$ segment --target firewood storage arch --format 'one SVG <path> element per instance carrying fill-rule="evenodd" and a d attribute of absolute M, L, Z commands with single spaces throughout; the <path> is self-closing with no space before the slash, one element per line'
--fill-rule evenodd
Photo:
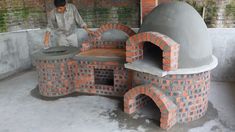
<path fill-rule="evenodd" d="M 124 112 L 130 114 L 134 113 L 137 109 L 136 104 L 136 97 L 139 95 L 145 95 L 151 98 L 160 110 L 161 114 L 160 123 L 160 127 L 164 129 L 168 129 L 172 127 L 176 122 L 176 114 L 177 106 L 166 96 L 165 96 L 163 92 L 157 88 L 151 85 L 143 85 L 130 89 L 124 96 Z"/>

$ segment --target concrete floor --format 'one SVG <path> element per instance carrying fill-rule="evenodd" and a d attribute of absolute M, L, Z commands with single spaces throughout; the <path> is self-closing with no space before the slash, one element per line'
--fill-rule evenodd
<path fill-rule="evenodd" d="M 121 99 L 117 99 L 97 96 L 79 95 L 73 95 L 65 98 L 53 99 L 42 98 L 38 93 L 37 88 L 37 75 L 35 71 L 28 71 L 7 79 L 0 81 L 0 132 L 74 132 L 72 131 L 81 132 L 148 132 L 165 131 L 159 128 L 159 120 L 158 112 L 155 105 L 151 105 L 151 104 L 132 115 L 128 115 L 122 112 L 122 106 L 123 103 Z M 186 124 L 178 124 L 168 131 L 171 132 L 218 132 L 235 132 L 235 83 L 217 82 L 212 82 L 209 100 L 210 99 L 208 111 L 204 117 L 199 120 Z"/>

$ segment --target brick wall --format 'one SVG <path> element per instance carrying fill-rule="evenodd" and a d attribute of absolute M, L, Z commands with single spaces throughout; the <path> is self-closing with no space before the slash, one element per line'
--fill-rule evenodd
<path fill-rule="evenodd" d="M 127 25 L 131 27 L 139 27 L 139 23 L 140 13 L 139 15 L 140 9 L 140 5 L 138 1 L 134 0 L 80 0 L 79 4 L 77 5 L 78 9 L 83 17 L 84 19 L 90 27 L 100 27 L 102 24 L 107 23 L 121 23 Z"/>
<path fill-rule="evenodd" d="M 38 73 L 39 91 L 41 95 L 48 97 L 55 97 L 67 95 L 74 92 L 75 90 L 74 82 L 76 75 L 77 77 L 78 69 L 78 65 L 76 61 L 72 60 L 72 57 L 76 54 L 77 54 L 79 50 L 75 48 L 67 47 L 62 47 L 56 48 L 56 47 L 53 49 L 49 49 L 49 53 L 48 51 L 39 51 L 32 55 L 33 65 L 37 67 L 36 68 Z M 52 51 L 55 50 L 54 52 Z"/>
<path fill-rule="evenodd" d="M 46 23 L 46 19 L 45 8 L 44 0 L 1 0 L 0 3 L 0 32 L 11 31 L 22 29 L 31 28 L 36 28 L 45 27 Z"/>
<path fill-rule="evenodd" d="M 105 23 L 122 23 L 131 27 L 140 27 L 140 21 L 156 6 L 160 3 L 172 1 L 174 0 L 110 0 L 80 0 L 79 2 L 76 0 L 68 0 L 69 2 L 74 3 L 77 7 L 82 16 L 89 27 L 98 27 Z M 45 28 L 47 23 L 46 18 L 46 12 L 50 11 L 53 7 L 53 0 L 0 0 L 0 32 L 13 31 L 22 29 L 39 28 Z M 215 5 L 210 3 L 207 7 L 206 19 L 205 20 L 209 27 L 235 27 L 234 23 L 235 13 L 231 14 L 227 17 L 226 11 L 233 9 L 234 5 L 228 4 L 232 2 L 231 0 L 218 0 L 219 2 L 214 1 Z M 200 14 L 202 14 L 202 0 L 194 0 L 195 2 L 190 5 L 194 6 Z M 189 0 L 182 0 L 185 1 L 191 1 Z M 199 3 L 196 6 L 195 3 Z"/>
<path fill-rule="evenodd" d="M 133 87 L 134 87 L 146 84 L 150 84 L 157 87 L 157 88 L 161 89 L 166 96 L 171 96 L 174 101 L 174 102 L 177 106 L 178 110 L 177 109 L 178 122 L 188 122 L 199 118 L 203 116 L 205 113 L 207 109 L 208 97 L 208 92 L 210 85 L 210 72 L 206 72 L 197 74 L 185 75 L 171 75 L 161 78 L 148 74 L 144 74 L 136 72 L 132 75 L 134 76 L 133 80 Z"/>
<path fill-rule="evenodd" d="M 140 4 L 138 1 L 134 0 L 80 0 L 79 2 L 75 0 L 67 0 L 71 3 L 75 4 L 82 17 L 89 27 L 99 27 L 104 24 L 107 23 L 121 23 L 127 25 L 131 27 L 139 27 L 140 23 L 139 21 L 140 15 Z M 51 10 L 53 7 L 53 0 L 49 0 L 45 2 L 47 3 L 47 10 Z"/>
<path fill-rule="evenodd" d="M 114 96 L 118 96 L 122 97 L 127 90 L 128 90 L 127 84 L 128 80 L 128 73 L 124 66 L 118 62 L 111 61 L 107 62 L 93 61 L 78 61 L 78 72 L 76 77 L 75 75 L 75 88 L 77 92 L 93 94 L 101 95 Z M 101 83 L 100 79 L 104 80 L 106 80 Z M 111 79 L 113 82 L 109 83 Z M 98 72 L 99 76 L 98 78 L 97 72 Z M 96 70 L 99 69 L 99 71 Z"/>
<path fill-rule="evenodd" d="M 135 0 L 95 0 L 80 0 L 79 2 L 76 0 L 67 0 L 70 2 L 75 4 L 84 20 L 88 25 L 90 27 L 99 27 L 103 24 L 108 23 L 121 23 L 133 27 L 139 27 L 140 23 L 140 2 Z M 46 12 L 48 12 L 54 8 L 53 0 L 0 0 L 0 32 L 13 31 L 22 29 L 39 28 L 45 28 L 47 23 L 46 18 Z"/>
<path fill-rule="evenodd" d="M 45 60 L 36 60 L 35 63 L 34 63 L 37 69 L 38 73 L 39 87 L 39 91 L 41 95 L 48 97 L 54 97 L 67 95 L 74 92 L 74 85 L 73 81 L 75 76 L 76 76 L 74 71 L 77 66 L 77 63 L 73 63 L 73 61 L 68 58 L 62 58 L 64 59 L 59 58 L 61 59 Z"/>

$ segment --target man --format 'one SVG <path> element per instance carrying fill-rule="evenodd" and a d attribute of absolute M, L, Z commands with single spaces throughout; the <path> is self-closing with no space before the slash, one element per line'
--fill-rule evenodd
<path fill-rule="evenodd" d="M 78 45 L 78 41 L 77 36 L 75 32 L 75 30 L 77 27 L 77 25 L 86 30 L 86 31 L 89 35 L 93 35 L 94 33 L 88 29 L 86 23 L 84 22 L 75 6 L 75 5 L 67 3 L 66 4 L 66 0 L 54 0 L 54 4 L 56 8 L 51 11 L 48 18 L 48 23 L 47 30 L 44 37 L 44 42 L 45 48 L 49 48 L 49 42 L 52 30 L 53 31 L 55 31 L 55 33 L 57 36 L 57 46 L 71 46 L 80 47 L 78 48 L 82 47 Z"/>

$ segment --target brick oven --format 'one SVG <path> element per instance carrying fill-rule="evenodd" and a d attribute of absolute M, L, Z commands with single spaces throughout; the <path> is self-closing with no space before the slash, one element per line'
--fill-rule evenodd
<path fill-rule="evenodd" d="M 82 43 L 82 50 L 78 53 L 74 48 L 70 48 L 71 53 L 59 50 L 57 57 L 42 55 L 43 50 L 34 55 L 36 68 L 39 74 L 39 90 L 42 95 L 50 97 L 63 96 L 75 92 L 111 96 L 123 97 L 124 101 L 124 113 L 131 114 L 143 107 L 151 100 L 154 102 L 161 112 L 160 123 L 160 127 L 167 130 L 177 123 L 189 122 L 200 118 L 206 113 L 208 105 L 208 94 L 210 87 L 210 71 L 217 66 L 217 59 L 213 55 L 211 41 L 208 34 L 207 28 L 203 20 L 193 7 L 185 3 L 179 2 L 172 2 L 159 5 L 150 13 L 146 16 L 138 33 L 136 33 L 130 28 L 121 24 L 108 24 L 101 26 L 96 32 L 96 36 Z M 116 30 L 121 31 L 128 36 L 128 41 L 107 41 L 102 38 L 103 34 L 111 30 Z"/>
<path fill-rule="evenodd" d="M 207 28 L 203 20 L 197 12 L 188 4 L 180 2 L 173 2 L 171 3 L 161 4 L 148 14 L 144 20 L 138 33 L 127 40 L 126 45 L 126 60 L 128 63 L 124 66 L 132 72 L 132 87 L 124 96 L 124 111 L 129 114 L 133 113 L 138 109 L 145 106 L 147 97 L 153 100 L 161 112 L 160 123 L 160 128 L 169 129 L 176 123 L 186 123 L 200 118 L 206 113 L 208 105 L 208 94 L 210 86 L 210 71 L 217 66 L 217 59 L 212 54 L 212 48 L 211 41 L 208 34 Z"/>

